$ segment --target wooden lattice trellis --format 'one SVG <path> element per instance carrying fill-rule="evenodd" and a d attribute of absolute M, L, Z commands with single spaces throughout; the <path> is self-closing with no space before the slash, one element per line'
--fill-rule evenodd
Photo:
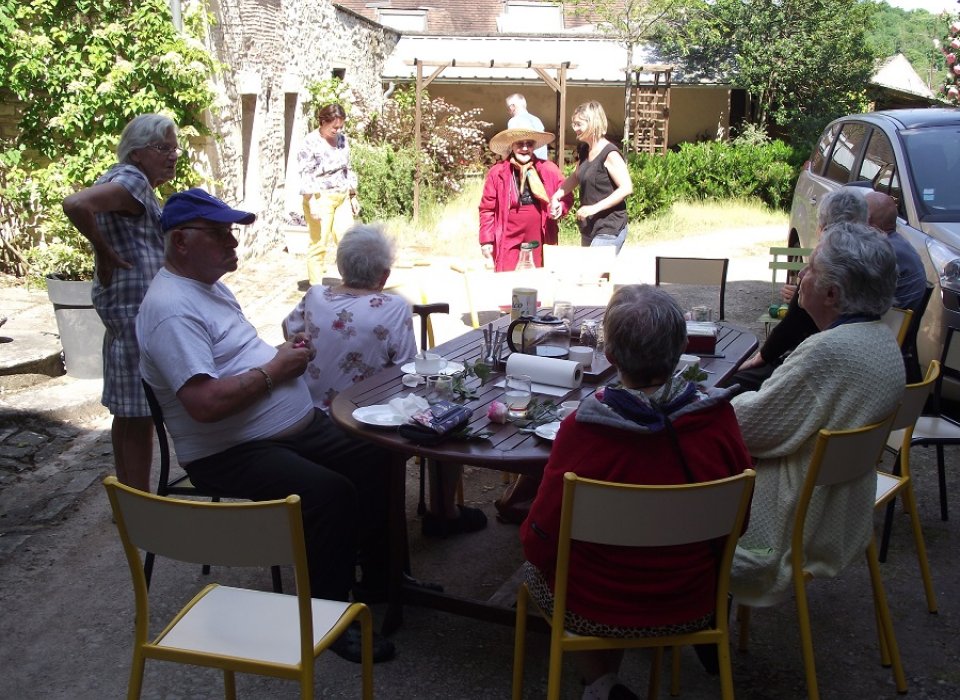
<path fill-rule="evenodd" d="M 629 111 L 631 127 L 629 148 L 632 153 L 665 153 L 668 146 L 670 106 L 670 84 L 673 65 L 649 65 L 647 66 L 634 66 L 631 70 L 632 76 L 629 100 Z"/>

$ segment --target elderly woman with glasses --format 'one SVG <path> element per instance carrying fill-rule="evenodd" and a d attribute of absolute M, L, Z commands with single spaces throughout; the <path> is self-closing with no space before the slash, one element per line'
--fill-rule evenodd
<path fill-rule="evenodd" d="M 536 158 L 535 150 L 552 142 L 555 135 L 545 132 L 517 128 L 501 131 L 490 140 L 489 148 L 503 159 L 488 171 L 479 208 L 479 239 L 482 255 L 492 263 L 496 272 L 516 270 L 522 244 L 534 242 L 533 261 L 536 266 L 542 267 L 542 245 L 558 243 L 558 226 L 556 221 L 568 211 L 572 203 L 572 195 L 559 199 L 554 216 L 550 212 L 550 201 L 562 180 L 562 174 L 554 162 Z"/>
<path fill-rule="evenodd" d="M 825 228 L 798 289 L 799 304 L 820 330 L 803 341 L 756 391 L 741 394 L 732 401 L 746 444 L 758 465 L 748 530 L 741 538 L 734 559 L 731 588 L 738 601 L 751 606 L 773 605 L 791 591 L 790 544 L 794 511 L 820 429 L 841 430 L 864 426 L 884 419 L 897 408 L 905 385 L 904 365 L 896 340 L 880 318 L 890 307 L 897 280 L 896 255 L 887 239 L 865 224 L 843 222 Z M 834 576 L 864 552 L 872 533 L 875 478 L 872 472 L 853 482 L 817 488 L 807 518 L 806 568 L 818 576 Z"/>
<path fill-rule="evenodd" d="M 160 221 L 161 208 L 154 189 L 175 177 L 178 158 L 183 152 L 177 140 L 177 126 L 170 118 L 155 113 L 136 116 L 124 129 L 117 147 L 117 162 L 90 187 L 67 197 L 63 202 L 63 210 L 72 223 L 92 244 L 95 255 L 95 277 L 92 297 L 94 305 L 106 328 L 103 347 L 104 379 L 102 402 L 114 416 L 111 433 L 117 477 L 123 483 L 149 492 L 153 431 L 149 408 L 141 384 L 138 347 L 133 325 L 141 302 L 152 280 L 163 264 L 164 246 Z"/>
<path fill-rule="evenodd" d="M 525 577 L 532 597 L 547 611 L 552 609 L 564 472 L 573 472 L 582 477 L 628 484 L 678 484 L 704 482 L 738 474 L 751 465 L 726 389 L 703 390 L 673 373 L 688 339 L 683 312 L 668 293 L 647 285 L 629 285 L 615 291 L 604 316 L 605 354 L 618 371 L 621 385 L 605 387 L 581 402 L 577 411 L 562 422 L 533 505 L 520 533 L 526 558 Z M 574 542 L 570 550 L 566 629 L 577 634 L 632 637 L 695 631 L 710 624 L 716 601 L 716 573 L 720 551 L 707 543 L 649 549 L 638 549 Z M 636 698 L 617 678 L 623 651 L 592 651 L 575 654 L 587 686 L 583 698 Z"/>

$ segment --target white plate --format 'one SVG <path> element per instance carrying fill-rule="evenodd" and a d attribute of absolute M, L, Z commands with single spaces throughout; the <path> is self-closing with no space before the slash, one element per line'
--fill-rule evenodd
<path fill-rule="evenodd" d="M 438 373 L 442 375 L 453 375 L 463 371 L 465 368 L 463 364 L 456 362 L 448 361 L 446 366 Z M 416 374 L 415 363 L 413 362 L 409 362 L 401 366 L 401 371 L 406 374 Z"/>
<path fill-rule="evenodd" d="M 556 437 L 561 424 L 559 420 L 538 426 L 535 430 L 535 434 L 540 437 L 547 440 L 553 441 Z"/>
<path fill-rule="evenodd" d="M 372 426 L 379 427 L 395 427 L 404 423 L 405 419 L 397 415 L 389 405 L 373 405 L 355 409 L 352 415 L 356 421 Z"/>

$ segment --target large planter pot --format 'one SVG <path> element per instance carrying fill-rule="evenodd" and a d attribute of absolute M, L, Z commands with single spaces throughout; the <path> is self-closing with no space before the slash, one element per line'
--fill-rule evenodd
<path fill-rule="evenodd" d="M 92 281 L 65 281 L 47 277 L 47 288 L 48 296 L 53 304 L 64 357 L 64 363 L 67 374 L 77 378 L 101 378 L 103 374 L 102 348 L 105 328 L 92 303 Z"/>

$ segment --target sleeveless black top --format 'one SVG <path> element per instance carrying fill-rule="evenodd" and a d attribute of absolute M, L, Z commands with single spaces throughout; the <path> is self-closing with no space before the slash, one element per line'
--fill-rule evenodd
<path fill-rule="evenodd" d="M 588 161 L 589 145 L 583 142 L 578 148 L 578 162 L 576 171 L 580 188 L 580 205 L 591 205 L 605 198 L 615 190 L 616 186 L 603 164 L 611 151 L 620 151 L 613 143 L 608 143 L 592 161 Z M 627 225 L 626 202 L 621 202 L 616 205 L 584 220 L 576 220 L 582 235 L 592 238 L 599 234 L 618 235 Z"/>

